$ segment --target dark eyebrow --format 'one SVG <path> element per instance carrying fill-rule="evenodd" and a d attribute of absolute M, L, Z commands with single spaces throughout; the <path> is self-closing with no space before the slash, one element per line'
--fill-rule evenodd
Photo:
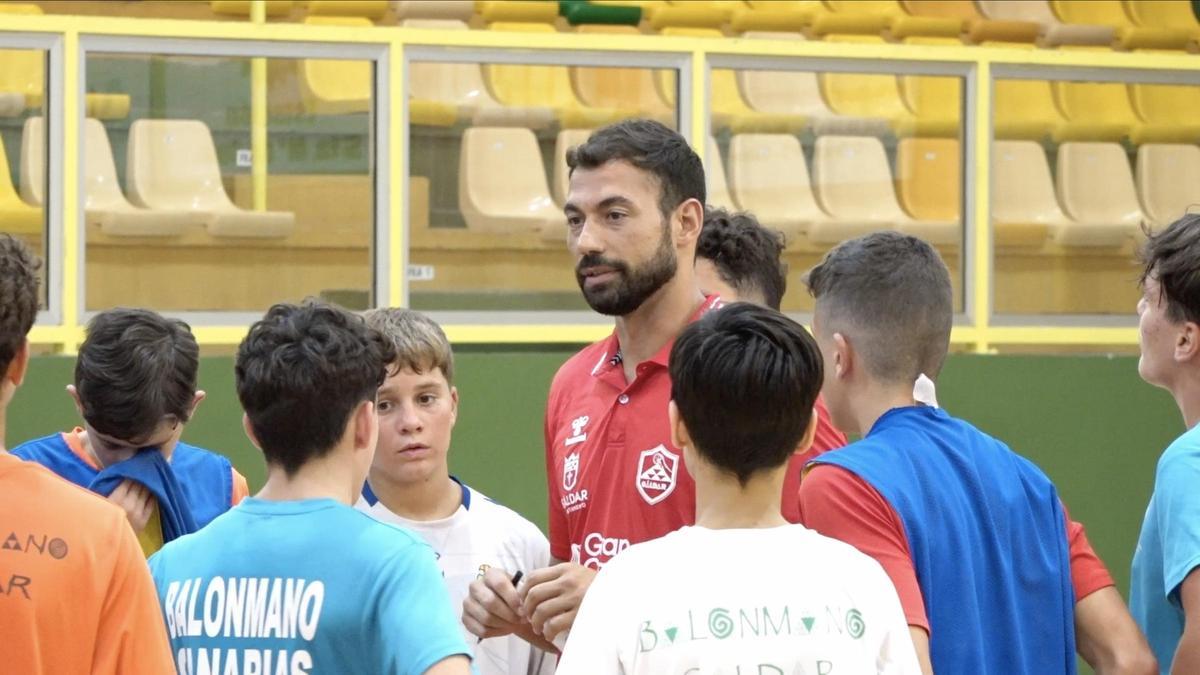
<path fill-rule="evenodd" d="M 596 205 L 596 210 L 601 210 L 615 206 L 623 206 L 632 209 L 636 209 L 636 204 L 628 198 L 620 195 L 614 195 L 605 198 Z M 573 202 L 568 202 L 563 206 L 564 214 L 581 213 L 581 209 Z"/>

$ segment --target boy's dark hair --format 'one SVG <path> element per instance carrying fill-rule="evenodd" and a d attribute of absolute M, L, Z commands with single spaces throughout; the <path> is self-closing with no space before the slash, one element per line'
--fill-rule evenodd
<path fill-rule="evenodd" d="M 1157 233 L 1147 232 L 1147 240 L 1140 252 L 1140 258 L 1145 267 L 1139 281 L 1144 284 L 1148 277 L 1155 279 L 1159 284 L 1161 299 L 1165 300 L 1167 317 L 1177 323 L 1185 321 L 1200 323 L 1200 214 L 1187 214 L 1172 223 L 1165 229 Z"/>
<path fill-rule="evenodd" d="M 816 342 L 802 326 L 777 311 L 741 301 L 712 312 L 687 327 L 674 344 L 669 359 L 672 397 L 700 456 L 716 466 L 735 475 L 743 487 L 755 472 L 785 465 L 805 435 L 823 379 L 822 358 Z"/>
<path fill-rule="evenodd" d="M 658 180 L 661 190 L 659 208 L 664 219 L 683 202 L 693 198 L 703 205 L 706 199 L 706 189 L 704 169 L 700 159 L 681 135 L 659 122 L 646 119 L 629 119 L 598 129 L 589 136 L 586 142 L 567 151 L 566 162 L 572 174 L 577 168 L 594 169 L 611 161 L 622 160 L 653 175 Z"/>
<path fill-rule="evenodd" d="M 869 373 L 880 381 L 910 384 L 922 373 L 936 379 L 948 351 L 953 315 L 952 287 L 948 270 L 934 248 L 919 238 L 885 230 L 843 242 L 830 251 L 822 261 L 806 275 L 805 282 L 817 302 L 816 318 L 823 334 L 842 332 L 851 335 Z"/>
<path fill-rule="evenodd" d="M 724 281 L 741 293 L 756 293 L 762 296 L 766 306 L 779 311 L 787 283 L 787 265 L 782 259 L 785 242 L 784 234 L 764 227 L 752 215 L 745 213 L 731 213 L 720 207 L 706 206 L 702 231 L 698 240 L 696 256 L 711 261 Z"/>
<path fill-rule="evenodd" d="M 262 319 L 254 324 L 238 349 L 235 366 L 236 392 L 267 462 L 281 467 L 291 477 L 307 462 L 329 453 L 341 438 L 353 411 L 362 401 L 373 401 L 396 355 L 392 342 L 366 324 L 363 318 L 335 306 L 310 300 L 301 305 L 275 304 Z"/>
<path fill-rule="evenodd" d="M 85 421 L 95 430 L 106 436 L 133 443 L 148 439 L 164 420 L 173 418 L 180 424 L 188 421 L 197 386 L 199 347 L 187 324 L 144 309 L 116 308 L 99 313 L 90 322 L 75 365 L 74 380 Z"/>
<path fill-rule="evenodd" d="M 39 302 L 38 286 L 40 262 L 21 241 L 7 234 L 0 234 L 0 377 L 5 373 L 23 344 L 36 319 Z"/>

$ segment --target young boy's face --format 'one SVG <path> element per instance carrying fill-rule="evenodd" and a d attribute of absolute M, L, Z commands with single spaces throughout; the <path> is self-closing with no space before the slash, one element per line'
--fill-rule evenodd
<path fill-rule="evenodd" d="M 379 438 L 370 474 L 384 478 L 395 485 L 414 485 L 448 475 L 447 455 L 453 427 L 456 421 L 458 397 L 456 389 L 450 386 L 440 368 L 434 367 L 419 373 L 406 368 L 389 377 L 378 392 Z"/>
<path fill-rule="evenodd" d="M 88 443 L 102 466 L 106 467 L 131 458 L 142 448 L 151 447 L 158 448 L 169 461 L 172 457 L 173 451 L 181 436 L 184 425 L 173 418 L 167 420 L 163 420 L 155 430 L 143 438 L 129 440 L 116 438 L 104 435 L 94 429 L 85 421 L 84 426 L 88 436 Z"/>

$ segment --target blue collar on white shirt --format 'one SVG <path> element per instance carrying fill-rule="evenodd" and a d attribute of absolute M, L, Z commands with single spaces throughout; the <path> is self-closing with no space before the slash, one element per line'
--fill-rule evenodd
<path fill-rule="evenodd" d="M 461 498 L 462 505 L 465 509 L 470 510 L 471 494 L 469 488 L 456 477 L 452 475 L 449 477 L 460 486 L 462 495 Z M 362 496 L 371 507 L 377 504 L 379 500 L 371 488 L 368 482 L 365 481 L 362 490 Z"/>

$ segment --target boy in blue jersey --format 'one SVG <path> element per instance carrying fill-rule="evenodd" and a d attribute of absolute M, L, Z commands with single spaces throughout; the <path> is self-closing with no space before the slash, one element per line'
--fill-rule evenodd
<path fill-rule="evenodd" d="M 276 304 L 251 330 L 238 349 L 235 373 L 245 432 L 266 457 L 269 478 L 261 492 L 215 520 L 206 529 L 169 544 L 150 560 L 179 673 L 299 673 L 460 675 L 469 672 L 468 650 L 431 549 L 416 535 L 377 521 L 351 507 L 358 498 L 374 456 L 378 436 L 377 393 L 395 356 L 393 345 L 356 315 L 328 305 L 310 302 L 303 305 Z"/>
<path fill-rule="evenodd" d="M 954 304 L 949 273 L 934 249 L 920 239 L 894 232 L 880 232 L 839 244 L 805 279 L 815 299 L 814 334 L 825 358 L 824 392 L 835 426 L 865 438 L 815 459 L 800 489 L 801 522 L 821 533 L 846 541 L 879 561 L 896 586 L 924 672 L 990 674 L 1074 673 L 1076 650 L 1100 672 L 1152 672 L 1154 660 L 1101 563 L 1092 554 L 1080 527 L 1069 524 L 1053 484 L 1038 468 L 995 439 L 934 407 L 916 404 L 912 383 L 922 374 L 936 379 L 948 351 Z"/>
<path fill-rule="evenodd" d="M 1187 430 L 1167 448 L 1158 461 L 1154 487 L 1133 560 L 1130 604 L 1135 618 L 1147 635 L 1163 673 L 1187 674 L 1200 672 L 1200 450 L 1200 326 L 1200 215 L 1189 213 L 1158 234 L 1150 234 L 1142 255 L 1144 270 L 1141 281 L 1143 296 L 1138 304 L 1140 357 L 1138 370 L 1144 381 L 1170 391 L 1179 407 Z"/>
<path fill-rule="evenodd" d="M 200 528 L 244 498 L 248 492 L 245 478 L 234 469 L 226 457 L 180 441 L 184 427 L 206 395 L 196 387 L 200 350 L 187 324 L 147 310 L 119 308 L 102 312 L 92 319 L 75 364 L 74 383 L 67 386 L 84 426 L 17 445 L 12 454 L 43 465 L 67 480 L 100 493 L 124 509 L 146 556 L 155 553 L 167 541 Z M 153 448 L 156 454 L 139 452 Z"/>

